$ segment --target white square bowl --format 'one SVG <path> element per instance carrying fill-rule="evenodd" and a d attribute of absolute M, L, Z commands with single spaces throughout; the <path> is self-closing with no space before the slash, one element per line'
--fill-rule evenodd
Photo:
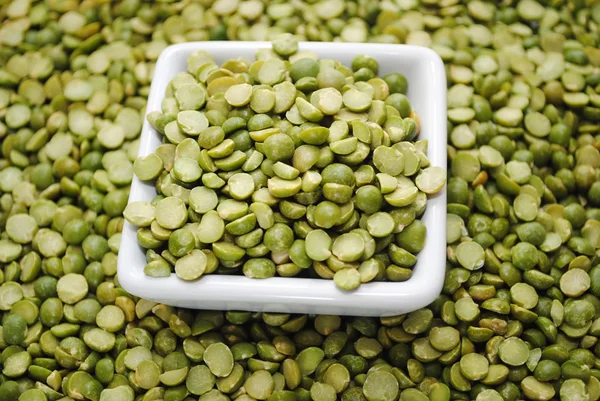
<path fill-rule="evenodd" d="M 137 296 L 175 306 L 200 309 L 266 311 L 270 312 L 378 316 L 387 316 L 405 313 L 424 307 L 436 299 L 442 289 L 445 273 L 446 237 L 446 188 L 429 199 L 422 219 L 427 228 L 426 247 L 420 252 L 411 278 L 405 282 L 374 282 L 363 284 L 356 290 L 349 292 L 338 289 L 331 280 L 275 277 L 263 280 L 246 278 L 245 276 L 207 275 L 192 283 L 181 280 L 174 274 L 167 278 L 153 278 L 144 275 L 145 251 L 137 244 L 136 227 L 125 222 L 118 260 L 118 281 L 125 290 Z M 348 66 L 356 55 L 365 54 L 374 57 L 379 63 L 379 76 L 398 71 L 405 75 L 409 84 L 408 96 L 420 120 L 421 127 L 419 139 L 427 139 L 429 143 L 428 154 L 431 164 L 446 169 L 447 134 L 446 127 L 446 80 L 443 62 L 434 51 L 423 47 L 400 45 L 345 43 L 301 42 L 298 49 L 314 51 L 320 57 L 337 60 Z M 178 73 L 186 70 L 188 55 L 197 50 L 204 50 L 212 54 L 218 64 L 238 56 L 252 61 L 258 49 L 272 47 L 269 42 L 233 42 L 200 42 L 171 45 L 163 51 L 157 62 L 152 81 L 146 112 L 161 111 L 161 103 L 170 80 Z M 139 156 L 151 154 L 161 143 L 161 136 L 146 120 L 142 128 Z M 129 201 L 151 201 L 157 194 L 153 184 L 134 177 L 131 187 Z"/>

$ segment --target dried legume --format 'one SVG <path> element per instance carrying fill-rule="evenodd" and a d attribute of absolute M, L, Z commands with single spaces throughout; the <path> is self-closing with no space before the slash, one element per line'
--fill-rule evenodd
<path fill-rule="evenodd" d="M 0 51 L 0 340 L 0 400 L 104 400 L 267 399 L 271 401 L 320 399 L 365 400 L 437 400 L 599 399 L 598 358 L 600 271 L 598 264 L 600 204 L 598 121 L 600 102 L 599 41 L 600 7 L 592 1 L 457 2 L 453 1 L 376 2 L 331 0 L 316 2 L 273 2 L 220 0 L 211 2 L 12 1 L 1 4 Z M 248 150 L 249 137 L 239 119 L 225 120 L 216 112 L 205 113 L 205 121 L 195 109 L 177 113 L 176 92 L 188 108 L 197 85 L 174 91 L 162 106 L 167 117 L 148 116 L 157 126 L 166 127 L 177 145 L 164 143 L 156 154 L 136 161 L 137 143 L 156 58 L 169 43 L 217 39 L 270 40 L 282 33 L 293 33 L 277 41 L 276 50 L 285 56 L 294 49 L 295 40 L 405 43 L 429 46 L 443 58 L 448 71 L 449 149 L 447 273 L 443 293 L 436 302 L 414 315 L 380 318 L 306 316 L 176 309 L 132 296 L 119 287 L 115 262 L 125 207 L 123 203 L 133 174 L 146 181 L 155 180 L 163 170 L 172 171 L 176 157 L 198 159 L 202 184 L 216 192 L 229 183 L 211 171 L 211 156 L 195 145 L 201 132 L 216 122 L 237 148 Z M 381 115 L 382 86 L 371 59 L 361 57 L 353 68 L 335 70 L 302 51 L 290 57 L 289 74 L 293 81 L 274 84 L 275 104 L 259 102 L 242 90 L 230 104 L 257 108 L 258 114 L 291 112 L 287 119 L 304 122 L 290 89 L 309 90 L 324 82 L 342 94 L 347 76 L 374 88 L 371 108 Z M 188 74 L 211 79 L 211 92 L 224 90 L 248 65 L 234 59 L 219 67 L 199 56 L 189 63 Z M 246 246 L 281 219 L 268 207 L 272 199 L 264 193 L 249 209 L 256 217 L 257 227 L 237 240 Z M 218 199 L 195 193 L 188 204 L 197 213 L 218 217 L 224 226 L 250 213 L 231 207 L 217 211 Z M 304 147 L 293 166 L 302 174 L 301 191 L 313 192 L 323 178 L 310 169 L 329 156 Z M 218 343 L 227 345 L 235 361 L 229 376 L 216 379 L 202 358 L 206 348 Z M 380 274 L 379 264 L 394 272 L 411 257 L 390 245 L 389 256 L 360 261 L 360 278 Z M 149 244 L 164 246 L 172 231 L 180 229 L 177 215 L 171 228 L 159 227 L 147 206 L 142 214 L 132 214 L 148 224 L 139 236 Z M 337 158 L 364 148 L 337 124 L 330 127 L 328 147 Z M 394 192 L 396 184 L 380 171 L 355 170 L 356 186 L 373 185 L 374 174 L 382 197 Z M 336 92 L 328 89 L 315 96 L 315 108 L 324 115 L 336 114 L 344 104 Z M 482 260 L 458 258 L 457 246 L 472 243 L 483 247 L 483 265 L 472 271 L 462 264 Z M 237 166 L 248 174 L 264 162 L 256 153 L 243 162 L 234 150 L 220 166 Z M 308 267 L 312 263 L 302 239 L 295 238 L 289 253 L 294 264 Z M 148 252 L 153 271 L 172 273 L 173 254 Z M 408 83 L 400 73 L 383 76 L 390 93 L 408 94 Z M 409 207 L 392 214 L 396 225 L 407 226 L 415 219 Z M 336 238 L 329 237 L 330 245 L 312 252 L 340 267 L 330 250 Z M 218 268 L 214 253 L 204 250 L 207 272 Z M 399 146 L 407 173 L 414 149 Z M 474 381 L 485 362 L 475 354 L 489 361 L 486 377 Z M 226 156 L 231 145 L 226 143 L 211 152 Z M 212 130 L 202 141 L 218 138 L 221 132 Z M 367 132 L 361 124 L 350 124 L 361 136 Z M 182 75 L 177 88 L 194 83 Z M 372 234 L 364 227 L 353 232 L 364 237 Z M 375 340 L 383 351 L 372 359 Z M 273 138 L 271 130 L 252 135 Z M 355 212 L 343 203 L 340 214 Z M 398 127 L 393 120 L 387 127 L 393 133 Z M 409 194 L 388 197 L 399 202 Z M 364 199 L 377 199 L 367 190 Z M 319 115 L 309 107 L 305 115 Z M 420 323 L 413 318 L 432 316 Z"/>

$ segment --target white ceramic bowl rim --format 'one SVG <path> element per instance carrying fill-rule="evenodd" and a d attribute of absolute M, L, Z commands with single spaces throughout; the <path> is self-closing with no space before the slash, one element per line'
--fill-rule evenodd
<path fill-rule="evenodd" d="M 243 276 L 207 275 L 194 282 L 187 282 L 178 278 L 173 274 L 167 278 L 152 278 L 144 275 L 145 253 L 137 243 L 136 228 L 125 221 L 118 259 L 118 281 L 125 290 L 137 296 L 180 307 L 203 309 L 264 311 L 288 313 L 310 313 L 348 315 L 381 316 L 405 313 L 425 306 L 434 301 L 441 291 L 445 275 L 446 223 L 446 189 L 428 200 L 427 208 L 422 218 L 427 227 L 427 242 L 424 250 L 418 254 L 418 261 L 411 278 L 405 282 L 374 282 L 361 285 L 357 290 L 349 292 L 338 290 L 331 280 L 276 277 L 264 280 L 250 279 Z M 428 156 L 432 165 L 446 168 L 446 80 L 443 62 L 435 52 L 423 47 L 403 45 L 346 43 L 300 42 L 299 49 L 316 52 L 320 58 L 331 58 L 348 65 L 357 54 L 367 54 L 377 59 L 380 66 L 380 76 L 392 72 L 401 72 L 407 77 L 409 84 L 408 96 L 421 121 L 420 139 L 427 139 L 429 143 Z M 186 56 L 197 50 L 204 50 L 212 54 L 218 63 L 232 58 L 243 57 L 251 61 L 257 49 L 271 47 L 270 42 L 193 42 L 169 46 L 160 54 L 154 73 L 146 113 L 160 110 L 166 87 L 175 74 L 186 70 Z M 151 154 L 161 143 L 160 135 L 144 120 L 140 142 L 139 156 Z M 131 187 L 129 202 L 143 200 L 150 201 L 157 193 L 151 183 L 141 181 L 134 177 Z"/>

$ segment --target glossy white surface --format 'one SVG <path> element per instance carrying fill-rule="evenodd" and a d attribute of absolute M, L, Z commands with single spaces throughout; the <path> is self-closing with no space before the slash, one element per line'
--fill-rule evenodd
<path fill-rule="evenodd" d="M 251 279 L 241 276 L 207 275 L 194 282 L 186 282 L 173 275 L 168 278 L 151 278 L 144 275 L 145 253 L 137 243 L 135 227 L 125 222 L 118 260 L 118 281 L 125 290 L 137 296 L 180 307 L 202 309 L 267 311 L 276 312 L 376 316 L 394 315 L 408 312 L 426 306 L 439 295 L 444 281 L 446 240 L 446 189 L 429 200 L 423 219 L 427 227 L 427 241 L 425 249 L 420 253 L 411 279 L 403 283 L 381 282 L 364 284 L 352 292 L 339 291 L 331 280 L 277 277 L 265 280 Z M 353 57 L 359 54 L 366 54 L 378 59 L 381 76 L 391 72 L 401 72 L 407 77 L 409 84 L 408 96 L 420 119 L 421 125 L 420 139 L 429 139 L 428 155 L 432 165 L 446 168 L 447 133 L 446 128 L 446 79 L 443 63 L 435 52 L 427 48 L 401 45 L 303 42 L 299 49 L 314 51 L 321 58 L 335 59 L 349 66 Z M 218 63 L 231 58 L 243 57 L 252 62 L 256 49 L 270 47 L 269 42 L 198 42 L 173 45 L 164 50 L 158 60 L 154 74 L 146 112 L 159 110 L 168 83 L 176 73 L 186 70 L 186 57 L 194 51 L 202 49 L 210 52 Z M 151 154 L 161 143 L 159 135 L 146 120 L 142 129 L 139 156 Z M 149 183 L 133 178 L 129 201 L 150 200 L 156 196 L 155 188 Z"/>

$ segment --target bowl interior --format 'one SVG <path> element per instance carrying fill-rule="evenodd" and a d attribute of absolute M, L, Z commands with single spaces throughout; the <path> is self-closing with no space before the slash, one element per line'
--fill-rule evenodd
<path fill-rule="evenodd" d="M 442 287 L 445 269 L 445 219 L 446 189 L 428 199 L 427 209 L 421 218 L 428 228 L 425 250 L 421 251 L 411 279 L 401 283 L 381 282 L 362 284 L 359 289 L 349 292 L 338 290 L 331 281 L 319 279 L 291 278 L 277 277 L 265 280 L 255 280 L 240 276 L 208 275 L 194 282 L 186 282 L 175 277 L 154 279 L 144 275 L 145 253 L 137 243 L 135 227 L 125 222 L 118 263 L 119 281 L 123 288 L 135 295 L 178 306 L 192 308 L 230 310 L 237 309 L 294 313 L 321 313 L 377 316 L 404 313 L 427 305 L 436 298 Z M 311 50 L 321 58 L 335 59 L 348 66 L 356 55 L 365 54 L 372 56 L 379 62 L 379 77 L 395 71 L 405 75 L 409 83 L 408 96 L 420 120 L 421 128 L 419 139 L 427 139 L 429 143 L 428 154 L 432 164 L 446 169 L 446 82 L 443 64 L 439 56 L 429 49 L 413 46 L 345 43 L 321 43 L 305 42 L 300 44 L 300 50 Z M 186 70 L 188 55 L 197 50 L 205 50 L 211 53 L 218 64 L 240 56 L 252 62 L 257 49 L 271 47 L 269 42 L 199 42 L 174 45 L 164 50 L 157 63 L 152 82 L 146 113 L 161 110 L 161 103 L 170 80 L 178 73 Z M 144 156 L 153 152 L 161 143 L 161 136 L 146 120 L 142 129 L 139 155 Z M 129 201 L 150 200 L 157 195 L 152 183 L 142 182 L 134 176 Z"/>

